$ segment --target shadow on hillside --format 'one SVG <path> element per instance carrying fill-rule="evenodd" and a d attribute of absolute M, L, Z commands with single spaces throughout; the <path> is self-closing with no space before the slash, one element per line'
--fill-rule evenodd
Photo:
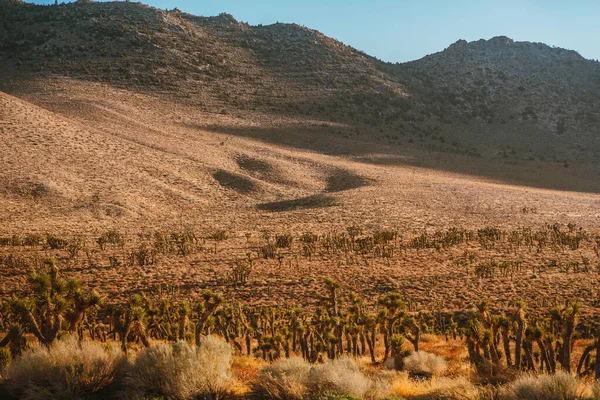
<path fill-rule="evenodd" d="M 350 128 L 325 128 L 318 126 L 290 127 L 249 127 L 205 126 L 197 125 L 193 128 L 253 139 L 272 144 L 317 152 L 321 154 L 350 157 L 354 161 L 367 164 L 395 166 L 412 166 L 472 176 L 501 183 L 545 189 L 594 193 L 600 193 L 600 165 L 582 165 L 572 164 L 567 167 L 560 163 L 541 162 L 537 161 L 490 159 L 440 152 L 427 151 L 404 145 L 393 148 L 379 143 L 366 141 L 367 137 L 352 136 L 355 130 Z M 349 175 L 333 174 L 328 180 L 327 192 L 333 192 L 360 187 L 370 183 L 367 179 L 345 171 Z"/>
<path fill-rule="evenodd" d="M 354 128 L 325 125 L 314 125 L 273 127 L 248 127 L 213 125 L 192 124 L 180 124 L 187 128 L 196 129 L 254 139 L 267 143 L 299 149 L 309 150 L 328 155 L 366 155 L 371 154 L 375 144 L 365 142 L 362 138 L 367 139 L 368 133 L 357 134 Z"/>
<path fill-rule="evenodd" d="M 334 206 L 335 202 L 333 198 L 325 195 L 318 194 L 311 196 L 295 199 L 264 203 L 257 205 L 257 209 L 265 211 L 280 212 L 308 209 L 324 208 Z"/>
<path fill-rule="evenodd" d="M 256 189 L 256 185 L 249 179 L 245 177 L 223 170 L 218 170 L 213 174 L 213 178 L 223 187 L 230 189 L 242 194 L 246 194 L 251 192 Z"/>
<path fill-rule="evenodd" d="M 587 165 L 566 167 L 559 163 L 547 163 L 521 160 L 517 161 L 492 160 L 479 157 L 461 156 L 453 154 L 430 152 L 428 156 L 418 157 L 409 157 L 391 154 L 374 157 L 360 155 L 352 158 L 353 161 L 384 166 L 409 166 L 436 170 L 470 176 L 476 178 L 490 180 L 498 183 L 552 190 L 594 193 L 600 193 L 600 166 Z"/>
<path fill-rule="evenodd" d="M 332 174 L 327 177 L 326 181 L 327 183 L 326 192 L 339 192 L 359 188 L 364 186 L 368 186 L 373 181 L 364 177 L 347 170 L 343 169 L 336 169 Z"/>

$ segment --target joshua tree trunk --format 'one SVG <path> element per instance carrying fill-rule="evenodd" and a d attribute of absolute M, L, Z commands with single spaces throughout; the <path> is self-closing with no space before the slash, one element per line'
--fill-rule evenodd
<path fill-rule="evenodd" d="M 563 370 L 570 373 L 571 371 L 571 358 L 572 344 L 573 328 L 571 324 L 567 324 L 567 325 L 563 334 L 563 342 L 561 358 L 561 366 Z"/>
<path fill-rule="evenodd" d="M 527 368 L 535 372 L 536 371 L 535 364 L 533 360 L 532 347 L 532 342 L 528 341 L 523 343 L 523 346 L 525 354 L 527 366 Z"/>
<path fill-rule="evenodd" d="M 596 344 L 588 346 L 587 346 L 583 352 L 578 364 L 577 370 L 577 374 L 578 376 L 582 376 L 584 375 L 581 370 L 586 363 L 590 356 L 591 351 L 592 351 L 596 348 Z"/>
<path fill-rule="evenodd" d="M 595 372 L 595 379 L 598 380 L 600 379 L 600 339 L 597 338 L 596 341 L 596 353 Z"/>
<path fill-rule="evenodd" d="M 523 335 L 525 327 L 522 319 L 518 317 L 517 322 L 517 328 L 515 340 L 515 369 L 521 369 L 521 357 L 522 351 Z"/>
<path fill-rule="evenodd" d="M 375 339 L 376 337 L 375 332 L 375 328 L 374 328 L 366 335 L 366 339 L 371 359 L 372 364 L 376 364 L 375 349 L 374 351 L 375 345 Z"/>
<path fill-rule="evenodd" d="M 551 366 L 548 351 L 542 339 L 541 338 L 536 340 L 537 344 L 540 349 L 541 357 L 541 365 L 546 365 L 546 369 L 550 372 L 551 372 Z"/>
<path fill-rule="evenodd" d="M 512 365 L 512 359 L 510 347 L 510 339 L 507 331 L 503 330 L 502 333 L 503 346 L 504 350 L 507 367 L 511 367 Z"/>

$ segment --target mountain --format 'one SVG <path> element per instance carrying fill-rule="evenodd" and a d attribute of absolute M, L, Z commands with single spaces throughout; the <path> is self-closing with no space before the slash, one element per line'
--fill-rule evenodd
<path fill-rule="evenodd" d="M 0 50 L 4 75 L 27 72 L 34 76 L 61 75 L 149 92 L 170 94 L 212 112 L 257 110 L 288 115 L 305 115 L 356 126 L 371 139 L 383 139 L 391 144 L 402 141 L 402 135 L 430 149 L 478 155 L 525 159 L 533 157 L 558 161 L 598 161 L 600 114 L 600 63 L 584 59 L 576 52 L 547 46 L 539 43 L 515 42 L 505 36 L 468 43 L 462 39 L 443 51 L 413 62 L 394 65 L 384 63 L 308 28 L 286 24 L 251 26 L 224 14 L 214 17 L 198 17 L 175 10 L 165 11 L 134 3 L 89 3 L 42 7 L 26 4 L 11 5 L 5 1 L 0 29 Z"/>
<path fill-rule="evenodd" d="M 600 193 L 600 64 L 567 50 L 500 37 L 472 42 L 458 41 L 442 51 L 409 63 L 388 64 L 310 29 L 293 24 L 250 26 L 225 13 L 214 17 L 199 17 L 176 10 L 167 11 L 129 2 L 80 2 L 55 6 L 38 6 L 17 1 L 0 0 L 0 124 L 3 210 L 17 226 L 34 214 L 38 221 L 74 217 L 88 222 L 112 224 L 115 218 L 149 222 L 149 216 L 177 221 L 192 213 L 202 220 L 210 216 L 213 226 L 234 223 L 222 214 L 222 207 L 230 207 L 251 221 L 259 211 L 267 223 L 274 223 L 273 211 L 313 210 L 312 218 L 330 218 L 325 208 L 350 205 L 372 210 L 374 193 L 393 202 L 408 200 L 400 189 L 412 187 L 418 194 L 426 186 L 455 182 L 444 207 L 452 207 L 454 190 L 484 190 L 470 180 L 561 190 Z M 522 208 L 523 195 L 509 195 L 513 210 Z M 565 212 L 572 209 L 570 201 L 552 198 L 552 204 L 563 204 Z M 386 212 L 373 209 L 375 221 L 386 217 Z M 455 172 L 467 177 L 457 185 Z M 442 223 L 430 214 L 426 223 Z"/>
<path fill-rule="evenodd" d="M 429 113 L 437 120 L 447 125 L 458 124 L 460 128 L 448 129 L 461 139 L 470 138 L 472 143 L 483 141 L 487 146 L 501 150 L 502 157 L 517 154 L 539 158 L 598 161 L 596 154 L 600 138 L 599 132 L 600 120 L 600 63 L 585 59 L 574 51 L 550 47 L 542 43 L 516 42 L 506 37 L 496 37 L 489 40 L 481 40 L 474 42 L 458 41 L 443 51 L 413 62 L 394 66 L 390 69 L 398 76 L 403 76 L 405 82 L 426 106 Z"/>

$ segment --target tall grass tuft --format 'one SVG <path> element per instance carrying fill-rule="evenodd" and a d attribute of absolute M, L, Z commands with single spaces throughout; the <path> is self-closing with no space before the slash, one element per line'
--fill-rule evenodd
<path fill-rule="evenodd" d="M 520 378 L 506 387 L 502 396 L 503 400 L 575 400 L 581 398 L 580 387 L 580 382 L 578 378 L 566 372 L 558 372 L 554 375 L 542 375 L 538 376 L 532 375 L 527 375 Z"/>
<path fill-rule="evenodd" d="M 288 359 L 281 359 L 272 364 L 262 369 L 252 384 L 252 388 L 253 392 L 257 398 L 265 398 L 277 400 L 301 400 L 307 397 L 308 391 L 308 381 L 311 365 L 301 358 L 292 358 Z"/>
<path fill-rule="evenodd" d="M 76 336 L 72 335 L 57 341 L 50 348 L 40 345 L 25 352 L 7 367 L 5 379 L 5 387 L 8 393 L 20 399 L 31 400 L 54 399 L 72 399 L 88 397 L 102 393 L 112 384 L 117 374 L 125 364 L 125 358 L 120 349 L 88 341 L 79 342 Z"/>
<path fill-rule="evenodd" d="M 400 398 L 424 400 L 480 400 L 481 398 L 479 389 L 474 385 L 465 377 L 450 378 L 446 377 L 439 378 L 434 377 L 430 380 L 419 380 L 411 379 L 408 373 L 404 371 L 396 375 L 391 384 L 391 392 L 396 396 L 400 396 Z"/>
<path fill-rule="evenodd" d="M 442 375 L 447 370 L 447 363 L 442 357 L 422 351 L 418 352 L 414 352 L 409 356 L 404 359 L 404 369 L 413 374 L 425 376 L 429 377 Z"/>
<path fill-rule="evenodd" d="M 373 398 L 378 397 L 372 392 L 377 389 L 375 383 L 368 377 L 364 375 L 356 361 L 348 358 L 339 358 L 316 366 L 312 368 L 309 374 L 309 389 L 315 395 L 331 394 L 340 395 L 347 395 L 363 399 Z"/>
<path fill-rule="evenodd" d="M 232 361 L 233 352 L 231 346 L 223 341 L 212 336 L 203 337 L 198 348 L 183 341 L 171 344 L 159 344 L 144 350 L 135 360 L 125 378 L 125 390 L 124 397 L 135 399 L 141 399 L 151 397 L 162 397 L 181 400 L 201 398 L 216 399 L 224 398 L 229 393 L 234 382 L 230 368 Z"/>

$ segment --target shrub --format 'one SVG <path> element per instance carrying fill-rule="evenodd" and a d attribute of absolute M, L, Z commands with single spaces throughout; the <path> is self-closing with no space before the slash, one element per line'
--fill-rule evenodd
<path fill-rule="evenodd" d="M 574 376 L 565 372 L 559 372 L 554 375 L 548 376 L 546 375 L 542 376 L 528 375 L 524 376 L 507 386 L 503 394 L 502 398 L 506 400 L 567 400 L 582 398 L 579 394 L 579 380 Z"/>
<path fill-rule="evenodd" d="M 270 243 L 263 246 L 259 247 L 258 252 L 259 256 L 265 259 L 274 258 L 276 257 L 277 253 L 277 248 L 275 244 Z"/>
<path fill-rule="evenodd" d="M 50 347 L 39 345 L 27 351 L 13 361 L 9 366 L 6 372 L 6 387 L 9 393 L 20 399 L 33 400 L 55 398 L 62 399 L 81 398 L 102 392 L 113 382 L 118 371 L 124 364 L 124 356 L 118 348 L 107 347 L 97 343 L 85 341 L 80 343 L 74 334 L 56 342 Z"/>
<path fill-rule="evenodd" d="M 600 399 L 600 380 L 596 380 L 592 385 L 591 389 L 592 391 L 592 398 L 595 399 Z"/>
<path fill-rule="evenodd" d="M 277 248 L 291 248 L 292 246 L 293 241 L 293 237 L 292 235 L 288 233 L 289 234 L 276 235 L 276 241 L 275 243 Z"/>
<path fill-rule="evenodd" d="M 354 360 L 347 358 L 340 358 L 325 363 L 312 368 L 309 374 L 309 387 L 313 395 L 331 395 L 333 394 L 354 396 L 360 398 L 370 398 L 374 387 L 374 383 L 362 373 L 358 365 Z"/>
<path fill-rule="evenodd" d="M 226 395 L 233 382 L 230 368 L 232 360 L 232 349 L 227 343 L 211 336 L 203 337 L 198 348 L 182 341 L 172 344 L 159 344 L 144 350 L 137 358 L 131 367 L 125 379 L 126 393 L 124 397 L 140 399 L 153 396 L 174 399 L 221 398 Z"/>
<path fill-rule="evenodd" d="M 447 363 L 443 358 L 433 354 L 422 351 L 418 352 L 415 352 L 404 359 L 404 369 L 413 374 L 426 376 L 430 377 L 435 375 L 438 376 L 444 373 L 447 368 Z"/>
<path fill-rule="evenodd" d="M 269 366 L 262 369 L 252 385 L 253 393 L 259 398 L 264 398 L 284 400 L 300 400 L 305 398 L 308 392 L 308 381 L 311 365 L 301 358 L 291 358 L 289 359 L 281 359 Z"/>
<path fill-rule="evenodd" d="M 67 240 L 54 235 L 48 234 L 46 237 L 46 243 L 48 248 L 52 250 L 58 250 L 66 248 L 68 244 Z"/>

